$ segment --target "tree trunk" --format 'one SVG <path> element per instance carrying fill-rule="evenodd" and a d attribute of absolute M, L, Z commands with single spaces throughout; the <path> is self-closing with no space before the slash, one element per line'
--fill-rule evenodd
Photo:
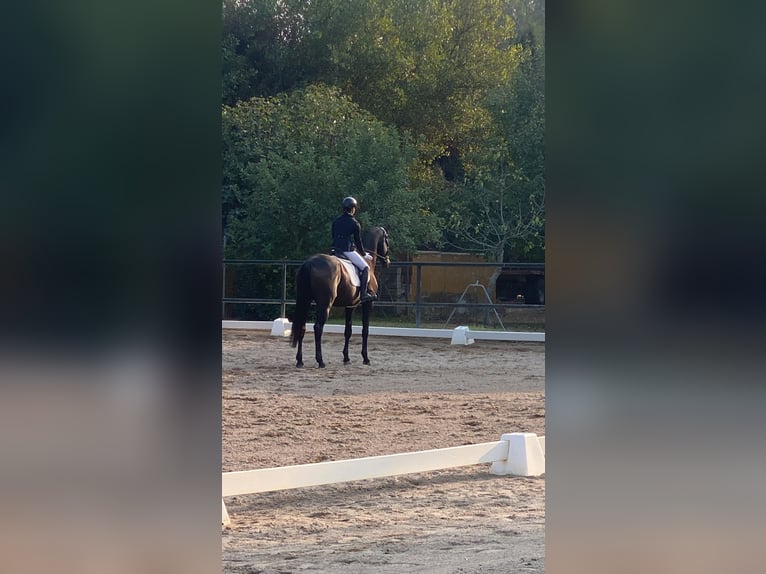
<path fill-rule="evenodd" d="M 498 265 L 494 270 L 488 282 L 487 290 L 494 303 L 497 303 L 496 284 L 499 277 L 502 271 L 502 267 Z M 504 257 L 504 249 L 502 249 L 496 254 L 495 261 L 502 264 Z"/>

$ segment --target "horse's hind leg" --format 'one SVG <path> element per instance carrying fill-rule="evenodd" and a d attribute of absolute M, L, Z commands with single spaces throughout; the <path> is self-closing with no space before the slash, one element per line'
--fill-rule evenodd
<path fill-rule="evenodd" d="M 345 332 L 344 330 L 345 341 L 343 351 L 343 361 L 345 365 L 350 363 L 349 353 L 348 352 L 350 339 L 352 335 L 352 322 L 353 308 L 345 308 Z"/>
<path fill-rule="evenodd" d="M 372 306 L 372 301 L 370 301 L 362 304 L 362 349 L 363 365 L 369 365 L 370 363 L 367 351 L 368 345 L 369 325 L 370 313 Z"/>
<path fill-rule="evenodd" d="M 302 346 L 303 340 L 305 333 L 305 325 L 304 325 L 298 339 L 297 347 L 296 360 L 296 367 L 300 368 L 304 366 L 302 355 Z"/>
<path fill-rule="evenodd" d="M 322 355 L 321 340 L 324 327 L 329 315 L 329 308 L 325 308 L 323 309 L 317 308 L 317 315 L 314 327 L 316 359 L 319 368 L 324 368 L 325 366 Z"/>

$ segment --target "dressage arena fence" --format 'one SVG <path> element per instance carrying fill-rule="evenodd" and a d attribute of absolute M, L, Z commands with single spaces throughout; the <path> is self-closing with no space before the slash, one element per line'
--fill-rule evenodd
<path fill-rule="evenodd" d="M 383 327 L 369 326 L 369 335 L 396 336 L 426 338 L 451 338 L 451 344 L 470 345 L 476 340 L 491 340 L 525 342 L 545 342 L 545 332 L 520 332 L 471 330 L 466 326 L 460 326 L 450 329 L 405 328 L 395 327 Z M 266 330 L 270 330 L 272 336 L 282 336 L 286 337 L 290 335 L 291 323 L 287 318 L 279 318 L 272 321 L 250 321 L 222 320 L 222 329 Z M 325 324 L 324 333 L 344 333 L 345 325 Z M 361 325 L 353 325 L 351 334 L 360 335 L 362 329 Z M 313 323 L 307 323 L 306 329 L 309 334 L 313 328 Z"/>
<path fill-rule="evenodd" d="M 545 437 L 539 437 L 533 433 L 510 433 L 502 435 L 501 441 L 431 450 L 282 467 L 222 473 L 222 525 L 230 527 L 231 523 L 223 498 L 234 496 L 387 477 L 486 463 L 491 463 L 490 472 L 495 475 L 538 476 L 545 473 Z"/>

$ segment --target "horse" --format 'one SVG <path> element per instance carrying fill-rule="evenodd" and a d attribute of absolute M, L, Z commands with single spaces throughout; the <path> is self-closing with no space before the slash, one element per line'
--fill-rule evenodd
<path fill-rule="evenodd" d="M 324 254 L 316 254 L 307 259 L 298 270 L 296 276 L 296 306 L 291 332 L 291 347 L 297 347 L 296 360 L 296 367 L 303 367 L 302 346 L 310 306 L 312 301 L 316 302 L 316 320 L 314 324 L 315 356 L 319 368 L 325 368 L 322 353 L 321 341 L 324 327 L 333 305 L 345 307 L 345 344 L 343 350 L 343 365 L 350 363 L 348 352 L 350 338 L 352 333 L 352 313 L 360 304 L 359 288 L 353 285 L 347 269 L 335 256 Z M 373 227 L 364 234 L 363 244 L 371 249 L 366 251 L 371 255 L 368 290 L 378 294 L 378 285 L 375 273 L 376 263 L 380 262 L 385 268 L 390 264 L 388 232 L 382 227 Z M 362 355 L 365 366 L 370 364 L 367 351 L 370 313 L 373 301 L 362 302 Z"/>

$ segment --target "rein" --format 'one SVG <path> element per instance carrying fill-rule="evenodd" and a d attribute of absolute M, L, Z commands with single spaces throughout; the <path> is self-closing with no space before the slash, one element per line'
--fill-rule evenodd
<path fill-rule="evenodd" d="M 367 251 L 365 252 L 372 256 L 374 260 L 381 259 L 386 260 L 390 263 L 390 258 L 389 256 L 383 257 L 374 252 Z"/>

